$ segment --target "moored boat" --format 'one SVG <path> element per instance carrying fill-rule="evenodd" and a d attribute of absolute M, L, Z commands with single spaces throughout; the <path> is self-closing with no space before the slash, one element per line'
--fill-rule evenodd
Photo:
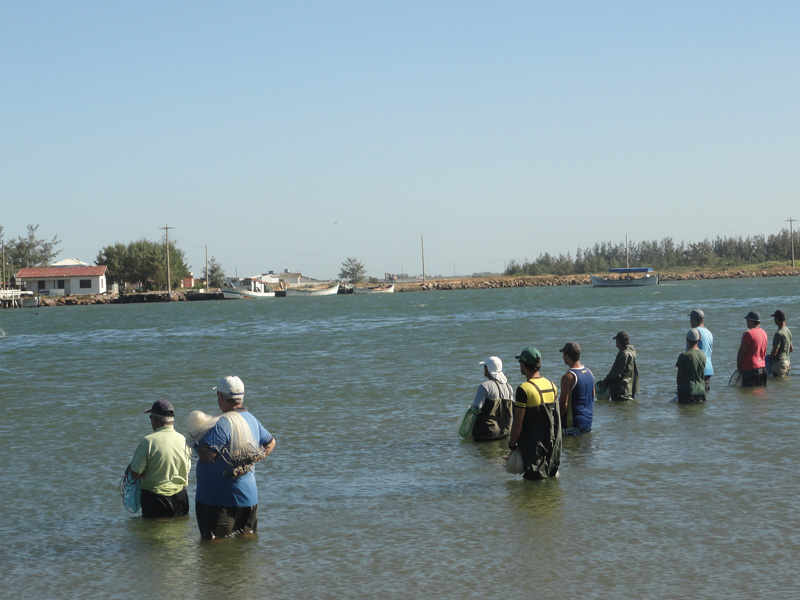
<path fill-rule="evenodd" d="M 275 292 L 269 289 L 267 284 L 255 278 L 246 278 L 238 280 L 230 281 L 225 282 L 222 287 L 222 292 L 225 299 L 250 299 L 271 298 L 275 296 Z"/>
<path fill-rule="evenodd" d="M 385 293 L 395 293 L 395 288 L 394 284 L 390 284 L 390 285 L 375 287 L 364 288 L 355 286 L 353 286 L 353 292 L 356 294 L 362 294 Z"/>
<path fill-rule="evenodd" d="M 624 268 L 615 268 L 609 269 L 609 275 L 603 276 L 599 276 L 591 275 L 591 283 L 593 287 L 633 287 L 655 285 L 659 284 L 659 274 L 653 274 L 653 269 L 650 267 L 628 267 Z"/>
<path fill-rule="evenodd" d="M 338 294 L 339 288 L 339 282 L 337 282 L 333 285 L 328 287 L 312 287 L 308 286 L 304 287 L 290 287 L 285 290 L 285 294 L 287 297 L 292 296 L 321 296 L 334 295 Z"/>

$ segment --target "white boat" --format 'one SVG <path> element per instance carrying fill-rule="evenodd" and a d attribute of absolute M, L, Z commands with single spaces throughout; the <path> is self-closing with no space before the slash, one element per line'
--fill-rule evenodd
<path fill-rule="evenodd" d="M 605 276 L 599 276 L 591 275 L 591 283 L 593 287 L 633 287 L 655 285 L 659 284 L 659 274 L 653 274 L 653 269 L 650 267 L 628 267 L 624 268 L 615 268 L 609 269 L 609 275 Z"/>
<path fill-rule="evenodd" d="M 275 292 L 269 289 L 267 284 L 255 278 L 245 278 L 237 281 L 225 282 L 222 287 L 222 292 L 225 299 L 235 299 L 270 298 L 275 297 Z"/>
<path fill-rule="evenodd" d="M 319 296 L 334 295 L 338 294 L 339 286 L 339 282 L 337 282 L 333 285 L 328 287 L 290 287 L 285 290 L 286 296 Z"/>
<path fill-rule="evenodd" d="M 377 287 L 365 288 L 353 286 L 353 292 L 356 294 L 363 294 L 386 293 L 395 293 L 395 288 L 394 284 L 389 284 L 391 285 Z"/>

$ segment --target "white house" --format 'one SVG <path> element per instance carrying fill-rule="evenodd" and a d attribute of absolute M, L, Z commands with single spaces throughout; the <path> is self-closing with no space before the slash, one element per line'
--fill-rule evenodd
<path fill-rule="evenodd" d="M 106 266 L 52 266 L 50 267 L 30 267 L 20 269 L 15 276 L 18 285 L 24 285 L 27 290 L 40 293 L 51 294 L 68 294 L 72 295 L 89 294 L 99 294 L 107 292 Z"/>

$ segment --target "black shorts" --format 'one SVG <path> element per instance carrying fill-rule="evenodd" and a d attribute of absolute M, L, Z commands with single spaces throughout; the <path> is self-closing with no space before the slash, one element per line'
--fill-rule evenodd
<path fill-rule="evenodd" d="M 768 379 L 766 368 L 760 368 L 756 369 L 741 371 L 741 387 L 762 387 L 767 385 L 767 377 Z"/>
<path fill-rule="evenodd" d="M 209 505 L 196 501 L 195 506 L 196 516 L 201 535 L 201 537 L 209 539 L 220 538 L 253 533 L 257 531 L 257 505 L 246 507 L 229 507 Z"/>
<path fill-rule="evenodd" d="M 158 518 L 184 516 L 189 514 L 189 497 L 185 488 L 172 496 L 165 496 L 146 490 L 141 490 L 141 501 L 142 516 L 146 518 Z"/>

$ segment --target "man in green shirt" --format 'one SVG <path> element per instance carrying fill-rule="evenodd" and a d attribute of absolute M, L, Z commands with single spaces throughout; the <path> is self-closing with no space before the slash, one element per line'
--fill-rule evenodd
<path fill-rule="evenodd" d="M 676 363 L 677 370 L 677 380 L 678 402 L 682 404 L 690 404 L 706 402 L 704 374 L 706 360 L 706 356 L 698 346 L 701 338 L 698 330 L 693 328 L 688 331 L 686 336 L 687 350 L 680 354 Z"/>
<path fill-rule="evenodd" d="M 600 383 L 607 386 L 610 391 L 610 400 L 615 401 L 632 401 L 639 390 L 639 374 L 636 362 L 637 354 L 635 347 L 630 344 L 630 338 L 627 332 L 621 330 L 613 337 L 615 341 L 618 352 L 611 370 Z"/>
<path fill-rule="evenodd" d="M 791 368 L 789 355 L 793 350 L 791 330 L 786 325 L 786 315 L 784 310 L 777 310 L 771 315 L 778 329 L 773 338 L 773 345 L 769 358 L 771 365 L 770 371 L 772 376 L 781 377 L 787 376 Z"/>
<path fill-rule="evenodd" d="M 157 400 L 150 409 L 145 412 L 150 414 L 150 421 L 153 432 L 145 437 L 140 443 L 135 452 L 131 464 L 131 478 L 136 479 L 141 478 L 141 500 L 142 516 L 149 518 L 170 517 L 187 515 L 189 510 L 189 501 L 186 489 L 191 462 L 191 452 L 186 443 L 185 438 L 174 430 L 174 407 L 168 400 Z"/>

